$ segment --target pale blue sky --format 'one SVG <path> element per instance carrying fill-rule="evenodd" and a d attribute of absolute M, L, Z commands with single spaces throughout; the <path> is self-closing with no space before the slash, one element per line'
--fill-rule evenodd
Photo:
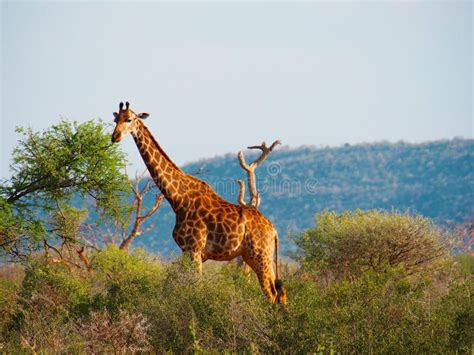
<path fill-rule="evenodd" d="M 145 111 L 151 114 L 147 123 L 167 152 L 178 164 L 239 150 L 248 145 L 279 138 L 291 147 L 304 144 L 329 145 L 386 140 L 415 142 L 460 136 L 473 137 L 472 92 L 472 19 L 473 11 L 471 2 L 376 2 L 184 3 L 90 2 L 86 3 L 2 2 L 1 177 L 8 176 L 9 157 L 17 138 L 14 132 L 15 125 L 30 125 L 39 130 L 56 123 L 61 116 L 81 121 L 100 117 L 110 122 L 119 102 L 129 100 L 136 111 Z M 140 171 L 144 166 L 130 136 L 121 145 Z"/>

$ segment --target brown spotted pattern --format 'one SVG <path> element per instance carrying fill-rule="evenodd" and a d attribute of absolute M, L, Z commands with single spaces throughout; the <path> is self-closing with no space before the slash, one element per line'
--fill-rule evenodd
<path fill-rule="evenodd" d="M 273 255 L 278 242 L 277 232 L 273 224 L 256 209 L 233 204 L 223 199 L 211 188 L 209 184 L 197 178 L 184 173 L 171 160 L 163 150 L 140 118 L 147 118 L 148 114 L 135 114 L 129 107 L 128 102 L 125 109 L 122 104 L 118 113 L 114 113 L 116 125 L 112 138 L 113 143 L 120 141 L 126 134 L 131 133 L 147 167 L 157 186 L 162 192 L 172 207 L 176 215 L 176 222 L 173 232 L 174 239 L 183 252 L 188 252 L 202 271 L 202 262 L 209 260 L 229 260 L 239 256 L 252 268 L 258 277 L 262 290 L 268 299 L 273 302 L 285 301 L 280 296 L 284 292 L 283 288 L 276 289 L 275 283 L 276 279 L 273 267 Z"/>

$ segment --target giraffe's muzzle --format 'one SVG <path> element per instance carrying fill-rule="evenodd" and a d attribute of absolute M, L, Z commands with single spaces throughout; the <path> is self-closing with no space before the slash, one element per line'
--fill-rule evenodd
<path fill-rule="evenodd" d="M 121 134 L 116 134 L 115 131 L 112 135 L 111 139 L 112 143 L 116 143 L 120 142 L 121 138 Z"/>

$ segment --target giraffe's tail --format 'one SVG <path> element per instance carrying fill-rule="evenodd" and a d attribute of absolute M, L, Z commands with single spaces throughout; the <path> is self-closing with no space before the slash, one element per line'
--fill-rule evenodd
<path fill-rule="evenodd" d="M 279 277 L 279 264 L 278 260 L 279 254 L 279 241 L 278 236 L 275 232 L 275 250 L 276 254 L 275 261 L 275 272 L 276 276 L 275 283 L 275 288 L 277 292 L 277 296 L 275 302 L 278 303 L 287 304 L 287 292 L 286 290 L 283 286 L 283 282 Z"/>

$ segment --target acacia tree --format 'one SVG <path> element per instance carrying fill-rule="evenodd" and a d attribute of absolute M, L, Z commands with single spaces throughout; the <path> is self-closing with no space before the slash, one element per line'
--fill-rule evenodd
<path fill-rule="evenodd" d="M 79 243 L 77 235 L 79 224 L 87 218 L 87 206 L 94 205 L 99 213 L 110 215 L 120 215 L 126 206 L 124 197 L 129 189 L 126 176 L 123 171 L 125 157 L 118 147 L 110 143 L 110 134 L 106 132 L 106 125 L 100 121 L 91 121 L 80 123 L 63 120 L 59 123 L 41 132 L 35 132 L 30 128 L 18 128 L 17 132 L 21 137 L 13 153 L 12 176 L 0 184 L 0 252 L 2 256 L 9 256 L 16 260 L 26 257 L 32 252 L 43 249 L 47 255 L 52 249 L 61 257 L 66 247 Z"/>

